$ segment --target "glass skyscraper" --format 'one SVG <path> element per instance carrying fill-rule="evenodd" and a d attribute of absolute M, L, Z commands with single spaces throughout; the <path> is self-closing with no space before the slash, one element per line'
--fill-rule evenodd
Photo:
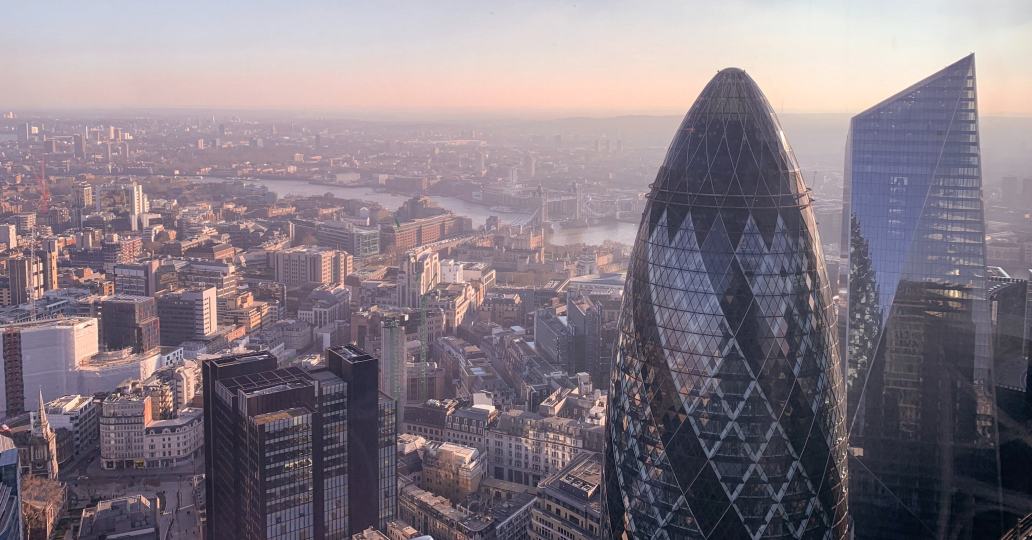
<path fill-rule="evenodd" d="M 848 390 L 850 433 L 850 506 L 857 538 L 971 538 L 999 530 L 999 476 L 995 431 L 988 303 L 986 297 L 985 230 L 982 197 L 974 56 L 968 56 L 863 112 L 851 119 L 846 158 L 845 197 L 849 240 L 848 327 Z"/>
<path fill-rule="evenodd" d="M 207 506 L 207 540 L 228 538 L 253 540 L 347 538 L 371 526 L 384 531 L 397 512 L 396 408 L 394 399 L 378 391 L 378 360 L 351 345 L 326 350 L 326 365 L 307 370 L 296 367 L 279 368 L 277 358 L 266 350 L 204 361 L 202 382 L 205 402 L 205 482 Z"/>
<path fill-rule="evenodd" d="M 846 538 L 848 533 L 844 372 L 836 340 L 834 308 L 809 193 L 775 114 L 755 82 L 741 69 L 724 69 L 715 76 L 686 115 L 651 188 L 629 267 L 610 395 L 603 487 L 608 538 Z"/>

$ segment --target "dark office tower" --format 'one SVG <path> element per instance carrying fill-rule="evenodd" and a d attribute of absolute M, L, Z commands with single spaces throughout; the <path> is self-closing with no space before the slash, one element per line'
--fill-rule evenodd
<path fill-rule="evenodd" d="M 328 351 L 329 367 L 308 371 L 298 368 L 277 368 L 277 359 L 267 352 L 225 357 L 203 363 L 205 411 L 206 492 L 208 504 L 208 539 L 347 538 L 371 525 L 382 529 L 396 514 L 394 453 L 396 436 L 393 407 L 385 405 L 376 387 L 377 360 L 351 347 Z M 391 496 L 384 505 L 385 493 Z M 370 386 L 369 366 L 373 373 Z"/>
<path fill-rule="evenodd" d="M 999 475 L 993 401 L 989 313 L 987 301 L 984 229 L 974 57 L 968 56 L 852 118 L 847 146 L 845 189 L 849 227 L 848 391 L 850 436 L 850 506 L 857 538 L 972 538 L 999 532 Z"/>
<path fill-rule="evenodd" d="M 18 143 L 19 147 L 28 147 L 31 139 L 32 131 L 31 124 L 25 121 L 20 127 L 17 134 Z"/>
<path fill-rule="evenodd" d="M 1029 384 L 1029 339 L 1032 335 L 1032 305 L 1029 301 L 1032 292 L 1026 279 L 1012 278 L 1001 269 L 991 267 L 988 274 L 987 293 L 990 305 L 996 398 L 997 425 L 1001 478 L 1004 528 L 1012 527 L 1032 509 L 1032 422 L 1032 389 Z"/>
<path fill-rule="evenodd" d="M 396 410 L 393 399 L 380 392 L 378 388 L 379 361 L 353 345 L 327 349 L 327 363 L 330 370 L 348 383 L 347 404 L 347 452 L 349 463 L 346 489 L 352 496 L 348 496 L 348 514 L 352 532 L 359 532 L 371 526 L 384 531 L 387 522 L 396 515 L 397 502 L 396 475 Z M 372 489 L 376 489 L 376 496 L 371 496 Z"/>
<path fill-rule="evenodd" d="M 589 374 L 595 387 L 602 389 L 608 383 L 609 365 L 601 366 L 602 322 L 601 306 L 592 300 L 589 296 L 582 294 L 567 293 L 567 321 L 569 329 L 572 334 L 572 373 L 584 372 Z"/>
<path fill-rule="evenodd" d="M 142 296 L 114 295 L 103 300 L 101 304 L 101 338 L 107 350 L 114 350 L 132 348 L 134 352 L 144 352 L 160 347 L 160 325 L 154 298 Z"/>
<path fill-rule="evenodd" d="M 20 305 L 40 298 L 44 290 L 43 266 L 39 258 L 24 255 L 8 258 L 9 292 L 12 305 Z"/>
<path fill-rule="evenodd" d="M 75 158 L 80 160 L 85 159 L 85 151 L 84 136 L 81 134 L 73 134 L 73 153 Z"/>
<path fill-rule="evenodd" d="M 846 496 L 845 389 L 836 341 L 834 311 L 810 196 L 773 110 L 755 82 L 742 70 L 723 69 L 707 85 L 679 127 L 650 192 L 629 267 L 609 399 L 604 477 L 607 538 L 846 538 L 849 533 Z"/>
<path fill-rule="evenodd" d="M 311 459 L 311 448 L 302 448 L 299 439 L 306 436 L 311 440 L 311 416 L 305 413 L 315 408 L 312 387 L 302 372 L 296 369 L 278 370 L 276 357 L 267 352 L 225 357 L 202 363 L 202 383 L 204 404 L 205 478 L 207 526 L 205 530 L 207 540 L 233 537 L 256 539 L 268 537 L 260 504 L 265 502 L 264 475 L 254 478 L 253 473 L 263 474 L 266 459 L 259 457 L 251 464 L 253 450 L 244 447 L 250 432 L 261 432 L 263 444 L 271 436 L 282 435 L 285 446 L 292 445 L 289 458 L 298 460 Z M 312 488 L 310 466 L 300 467 L 296 464 L 288 471 L 285 463 L 278 460 L 273 462 L 284 476 L 283 483 L 309 492 Z M 310 519 L 315 518 L 311 502 L 304 503 L 296 493 L 292 500 L 276 499 L 275 504 L 281 509 L 301 510 Z M 270 411 L 279 407 L 283 419 L 296 423 L 293 434 L 276 423 L 270 423 Z M 262 389 L 270 397 L 262 398 Z M 272 520 L 279 518 L 269 513 Z"/>

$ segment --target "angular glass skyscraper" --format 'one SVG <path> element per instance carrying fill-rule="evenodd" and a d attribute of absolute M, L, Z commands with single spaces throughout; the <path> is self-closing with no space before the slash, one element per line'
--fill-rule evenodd
<path fill-rule="evenodd" d="M 848 383 L 850 431 L 850 506 L 857 538 L 972 538 L 998 530 L 999 475 L 996 451 L 988 305 L 986 301 L 985 230 L 983 213 L 974 56 L 968 56 L 852 118 L 846 160 L 845 197 L 849 231 Z"/>
<path fill-rule="evenodd" d="M 741 69 L 724 69 L 705 88 L 681 124 L 651 190 L 630 263 L 610 392 L 604 479 L 607 538 L 845 538 L 848 533 L 844 370 L 839 359 L 831 294 L 809 194 L 775 114 L 755 82 Z"/>

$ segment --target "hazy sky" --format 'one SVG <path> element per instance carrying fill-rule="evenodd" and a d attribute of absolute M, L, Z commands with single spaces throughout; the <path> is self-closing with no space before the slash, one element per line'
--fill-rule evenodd
<path fill-rule="evenodd" d="M 1032 0 L 716 0 L 535 2 L 499 0 L 463 1 L 266 2 L 258 0 L 199 2 L 177 1 L 10 2 L 0 36 L 0 109 L 39 108 L 167 108 L 309 109 L 360 113 L 589 115 L 683 113 L 715 71 L 724 66 L 743 67 L 756 79 L 778 111 L 855 113 L 971 52 L 976 52 L 981 113 L 1032 115 Z"/>

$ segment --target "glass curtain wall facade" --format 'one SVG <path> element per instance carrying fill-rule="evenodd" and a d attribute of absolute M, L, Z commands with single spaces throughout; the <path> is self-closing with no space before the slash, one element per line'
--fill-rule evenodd
<path fill-rule="evenodd" d="M 705 88 L 678 129 L 652 187 L 632 254 L 626 285 L 611 386 L 603 484 L 606 538 L 847 538 L 848 533 L 844 372 L 836 340 L 834 308 L 809 193 L 775 114 L 755 82 L 741 69 L 724 69 Z"/>
<path fill-rule="evenodd" d="M 848 384 L 850 435 L 850 506 L 858 538 L 972 538 L 999 531 L 999 473 L 995 433 L 988 305 L 986 299 L 985 230 L 982 195 L 974 55 L 968 56 L 851 119 L 846 158 L 845 197 L 849 231 Z"/>
<path fill-rule="evenodd" d="M 378 360 L 352 345 L 327 349 L 327 367 L 305 370 L 295 367 L 277 368 L 278 359 L 266 351 L 207 360 L 202 367 L 205 404 L 206 492 L 209 500 L 206 539 L 263 539 L 346 538 L 371 526 L 384 531 L 397 510 L 396 461 L 397 423 L 395 401 L 377 390 Z"/>

